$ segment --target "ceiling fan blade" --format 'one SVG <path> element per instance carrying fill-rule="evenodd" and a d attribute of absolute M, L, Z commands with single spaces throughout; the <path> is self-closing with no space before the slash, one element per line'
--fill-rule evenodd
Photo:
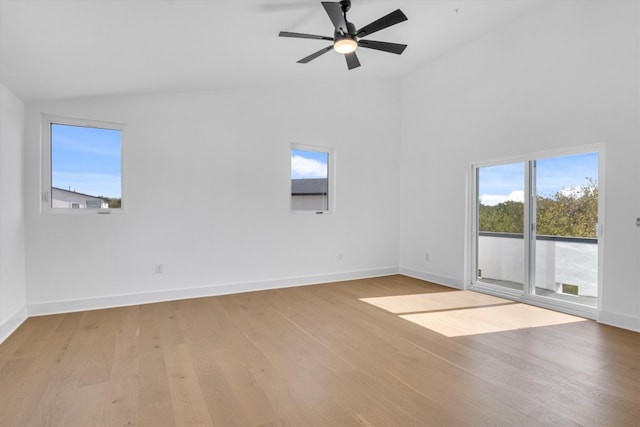
<path fill-rule="evenodd" d="M 407 20 L 408 19 L 404 13 L 399 9 L 398 9 L 385 16 L 373 22 L 358 30 L 356 37 L 364 37 L 378 31 L 399 23 Z"/>
<path fill-rule="evenodd" d="M 358 41 L 359 47 L 362 47 L 401 55 L 407 46 L 406 44 L 401 44 L 368 40 L 362 40 Z"/>
<path fill-rule="evenodd" d="M 344 34 L 348 34 L 348 28 L 344 16 L 341 5 L 336 2 L 321 2 L 325 10 L 332 22 L 334 26 L 336 31 Z"/>
<path fill-rule="evenodd" d="M 302 38 L 308 39 L 312 39 L 325 40 L 331 41 L 335 40 L 332 37 L 316 35 L 300 33 L 281 31 L 279 34 L 280 37 Z"/>
<path fill-rule="evenodd" d="M 333 45 L 331 45 L 318 51 L 304 58 L 300 59 L 297 63 L 307 63 L 314 59 L 315 59 L 320 56 L 332 49 L 333 49 Z"/>
<path fill-rule="evenodd" d="M 345 54 L 345 56 L 348 68 L 350 70 L 361 66 L 361 65 L 355 52 L 351 52 L 353 53 Z"/>

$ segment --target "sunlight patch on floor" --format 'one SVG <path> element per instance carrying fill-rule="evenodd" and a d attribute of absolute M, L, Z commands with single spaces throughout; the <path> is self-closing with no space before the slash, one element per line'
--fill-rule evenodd
<path fill-rule="evenodd" d="M 365 298 L 361 300 L 395 314 L 404 319 L 448 337 L 453 337 L 515 330 L 519 329 L 539 327 L 586 321 L 582 318 L 500 298 L 469 291 L 453 291 L 449 292 L 369 298 Z"/>

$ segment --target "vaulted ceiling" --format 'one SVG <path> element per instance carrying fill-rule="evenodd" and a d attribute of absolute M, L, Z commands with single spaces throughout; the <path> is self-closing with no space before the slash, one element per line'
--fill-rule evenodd
<path fill-rule="evenodd" d="M 538 6 L 546 0 L 354 0 L 348 18 L 359 28 L 399 7 L 409 17 L 408 21 L 378 32 L 372 39 L 409 44 L 402 56 L 364 49 L 358 51 L 362 67 L 348 72 L 343 56 L 332 51 L 306 65 L 295 63 L 299 59 L 320 49 L 329 42 L 317 40 L 278 38 L 280 30 L 332 36 L 332 25 L 318 0 L 0 0 L 0 81 L 24 100 L 103 95 L 174 92 L 297 82 L 348 81 L 359 79 L 399 78 L 462 45 Z"/>

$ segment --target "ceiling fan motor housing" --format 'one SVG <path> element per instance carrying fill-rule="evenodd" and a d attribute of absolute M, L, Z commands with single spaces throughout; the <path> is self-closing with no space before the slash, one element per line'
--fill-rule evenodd
<path fill-rule="evenodd" d="M 347 26 L 346 31 L 344 34 L 337 30 L 334 33 L 334 38 L 338 39 L 339 38 L 343 38 L 346 36 L 350 37 L 354 39 L 355 39 L 356 32 L 356 28 L 354 24 L 350 22 L 346 21 Z"/>

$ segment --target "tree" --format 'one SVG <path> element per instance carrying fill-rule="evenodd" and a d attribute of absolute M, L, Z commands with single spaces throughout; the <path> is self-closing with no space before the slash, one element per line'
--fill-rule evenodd
<path fill-rule="evenodd" d="M 524 225 L 524 207 L 522 202 L 510 201 L 506 201 L 494 206 L 487 206 L 480 204 L 479 215 L 480 231 L 487 231 L 507 233 L 515 233 L 522 234 Z"/>
<path fill-rule="evenodd" d="M 537 234 L 555 236 L 592 237 L 596 237 L 595 230 L 598 218 L 598 185 L 592 178 L 587 178 L 587 185 L 566 188 L 557 192 L 550 198 L 537 197 Z"/>
<path fill-rule="evenodd" d="M 596 181 L 586 177 L 587 185 L 564 188 L 549 197 L 538 195 L 536 199 L 536 234 L 541 235 L 579 237 L 596 237 L 595 229 L 598 218 L 598 186 Z M 524 228 L 524 206 L 523 202 L 507 201 L 494 206 L 479 205 L 479 226 L 480 231 L 523 234 Z"/>
<path fill-rule="evenodd" d="M 109 208 L 121 208 L 121 198 L 108 198 L 108 204 Z"/>

